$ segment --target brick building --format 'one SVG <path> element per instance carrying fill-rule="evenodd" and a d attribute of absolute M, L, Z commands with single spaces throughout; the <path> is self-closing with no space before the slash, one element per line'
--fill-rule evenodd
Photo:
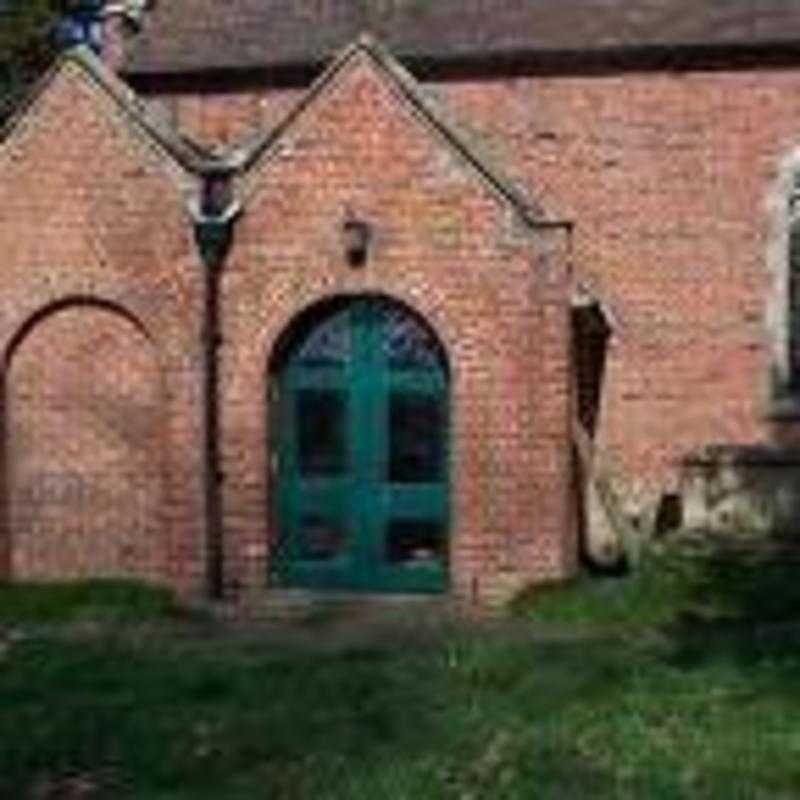
<path fill-rule="evenodd" d="M 106 4 L 86 45 L 68 50 L 7 128 L 0 144 L 0 244 L 3 254 L 0 334 L 3 350 L 3 574 L 15 580 L 129 575 L 172 585 L 187 597 L 251 598 L 283 586 L 325 591 L 442 593 L 464 605 L 491 606 L 531 583 L 573 575 L 582 549 L 601 561 L 616 556 L 618 526 L 647 532 L 671 514 L 709 518 L 707 482 L 722 458 L 748 464 L 766 486 L 793 474 L 800 338 L 792 321 L 800 310 L 793 231 L 800 164 L 800 5 L 759 0 L 684 2 L 450 0 L 361 3 L 354 0 L 173 0 Z M 795 492 L 790 478 L 785 490 L 767 516 L 792 515 Z"/>

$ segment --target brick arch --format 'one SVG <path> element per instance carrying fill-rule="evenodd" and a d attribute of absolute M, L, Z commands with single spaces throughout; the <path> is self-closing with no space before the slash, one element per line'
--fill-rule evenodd
<path fill-rule="evenodd" d="M 363 297 L 377 297 L 393 302 L 404 308 L 430 328 L 440 344 L 445 357 L 449 381 L 453 384 L 458 370 L 458 359 L 457 332 L 447 319 L 444 309 L 437 305 L 425 304 L 413 293 L 406 291 L 404 287 L 394 285 L 387 287 L 359 286 L 342 290 L 308 292 L 299 302 L 282 306 L 279 312 L 271 315 L 268 329 L 262 334 L 258 364 L 270 366 L 281 343 L 296 321 L 306 314 L 310 314 L 330 303 Z"/>
<path fill-rule="evenodd" d="M 164 575 L 166 552 L 162 538 L 164 466 L 161 455 L 163 437 L 164 391 L 157 350 L 144 325 L 124 308 L 93 298 L 68 298 L 39 310 L 22 325 L 5 352 L 3 376 L 4 491 L 5 567 L 13 579 L 47 580 L 98 577 L 125 577 L 157 580 Z"/>
<path fill-rule="evenodd" d="M 152 344 L 155 342 L 148 328 L 139 317 L 124 306 L 111 300 L 100 297 L 80 294 L 70 295 L 46 304 L 27 316 L 10 338 L 3 352 L 3 371 L 7 371 L 11 361 L 20 344 L 41 321 L 61 310 L 71 307 L 83 307 L 99 309 L 103 309 L 124 319 Z"/>
<path fill-rule="evenodd" d="M 274 423 L 270 397 L 271 387 L 281 360 L 286 354 L 297 335 L 298 329 L 306 320 L 311 324 L 332 305 L 362 298 L 376 298 L 388 301 L 403 309 L 430 330 L 440 349 L 448 386 L 448 415 L 451 431 L 450 452 L 453 459 L 459 451 L 461 444 L 455 430 L 459 400 L 456 384 L 457 352 L 451 345 L 448 334 L 450 330 L 435 308 L 421 312 L 417 303 L 404 292 L 393 287 L 391 291 L 369 287 L 356 287 L 351 290 L 323 292 L 317 292 L 295 304 L 284 308 L 277 321 L 273 318 L 269 336 L 262 337 L 263 350 L 260 361 L 262 368 L 262 398 L 268 413 L 261 416 L 264 423 L 263 436 L 264 446 L 261 450 L 264 461 L 262 470 L 266 473 L 268 460 L 273 447 Z M 274 520 L 272 514 L 274 510 L 274 486 L 271 480 L 267 480 L 263 493 L 267 500 L 268 537 L 272 537 L 274 533 Z"/>
<path fill-rule="evenodd" d="M 268 586 L 269 552 L 275 531 L 272 516 L 275 506 L 269 463 L 270 443 L 273 432 L 269 412 L 270 365 L 277 343 L 296 318 L 309 310 L 340 298 L 352 298 L 368 295 L 385 297 L 407 308 L 433 331 L 447 356 L 452 427 L 457 424 L 454 409 L 463 398 L 459 342 L 457 324 L 443 301 L 431 301 L 430 295 L 420 294 L 402 280 L 372 280 L 372 275 L 349 275 L 345 281 L 309 281 L 293 295 L 264 309 L 263 314 L 241 315 L 247 324 L 244 328 L 231 333 L 224 353 L 221 384 L 222 420 L 221 450 L 223 523 L 224 581 L 232 591 Z M 451 455 L 458 449 L 461 442 L 460 438 L 451 440 Z M 462 478 L 454 474 L 451 480 L 453 487 L 460 485 Z"/>
<path fill-rule="evenodd" d="M 264 444 L 265 451 L 271 454 L 270 462 L 281 451 L 280 435 L 281 402 L 276 399 L 284 396 L 280 391 L 273 393 L 272 389 L 279 389 L 287 368 L 303 370 L 310 368 L 299 365 L 296 359 L 298 346 L 308 342 L 318 330 L 330 331 L 328 322 L 342 320 L 341 312 L 352 312 L 354 304 L 363 302 L 379 304 L 381 333 L 386 334 L 391 328 L 382 314 L 389 309 L 393 316 L 397 311 L 405 321 L 411 321 L 416 329 L 424 337 L 420 343 L 426 354 L 426 367 L 442 376 L 444 383 L 439 392 L 433 393 L 435 408 L 440 409 L 440 422 L 431 435 L 439 440 L 442 454 L 452 452 L 451 426 L 454 400 L 451 390 L 451 359 L 446 347 L 436 329 L 426 317 L 406 302 L 384 292 L 367 290 L 344 293 L 336 293 L 306 305 L 301 305 L 273 341 L 269 359 L 265 365 L 264 398 L 266 404 L 267 434 Z M 445 556 L 442 564 L 444 576 L 448 575 L 454 540 L 452 533 L 449 495 L 452 483 L 451 467 L 448 456 L 443 456 L 442 473 L 434 477 L 429 474 L 426 480 L 441 492 L 448 511 L 428 509 L 428 517 L 413 518 L 413 523 L 420 526 L 439 527 L 439 532 L 435 534 L 412 532 L 411 536 L 424 536 L 426 545 L 431 547 L 429 536 L 443 548 L 440 554 Z M 281 554 L 278 536 L 283 520 L 278 511 L 281 480 L 270 468 L 267 480 L 267 503 L 268 535 L 273 562 L 270 580 L 279 585 L 285 578 L 281 571 L 288 564 Z M 396 510 L 391 512 L 371 529 L 371 535 L 379 537 L 374 540 L 373 548 L 380 540 L 389 547 L 391 541 L 396 541 L 396 548 L 411 547 L 407 543 L 401 546 L 399 537 L 410 535 L 390 532 L 393 524 L 404 524 L 408 527 L 409 518 Z M 360 391 L 343 376 L 335 390 L 351 398 Z M 368 460 L 372 462 L 376 455 L 383 452 L 388 460 L 391 449 L 386 443 L 382 444 L 372 441 L 373 448 Z M 369 480 L 378 482 L 380 486 L 388 490 L 390 484 L 400 482 L 399 478 L 390 479 L 389 474 L 380 477 L 373 475 Z M 344 413 L 350 434 L 358 436 L 350 427 L 354 407 L 348 398 Z M 425 591 L 439 592 L 449 579 L 442 576 L 443 586 L 426 585 Z M 390 396 L 394 397 L 398 390 L 393 388 L 384 398 L 388 408 Z M 344 468 L 353 479 L 357 474 L 350 465 Z M 294 536 L 300 533 L 289 524 L 288 530 L 295 532 L 284 535 Z M 347 504 L 353 501 L 353 495 L 346 489 Z M 388 559 L 381 568 L 389 568 L 393 565 Z M 409 483 L 405 490 L 414 491 L 413 483 Z M 300 480 L 299 472 L 288 480 Z M 328 339 L 317 340 L 327 343 L 323 346 L 327 351 Z M 368 394 L 371 399 L 376 393 L 371 389 Z M 336 511 L 332 518 L 342 520 Z M 387 439 L 392 438 L 387 427 L 386 433 Z M 346 579 L 353 579 L 353 574 L 347 574 Z M 415 395 L 413 390 L 408 392 L 409 397 Z M 306 511 L 316 507 L 306 505 Z M 386 425 L 391 426 L 396 423 L 387 421 Z M 348 528 L 348 539 L 353 530 Z M 289 405 L 293 405 L 294 399 L 289 399 Z M 377 388 L 377 395 L 381 396 L 381 390 Z M 378 348 L 385 347 L 383 340 Z M 360 426 L 361 417 L 356 417 Z M 358 481 L 366 480 L 361 476 Z M 351 356 L 354 352 L 348 348 Z M 365 576 L 359 575 L 359 581 Z"/>
<path fill-rule="evenodd" d="M 431 332 L 440 351 L 441 360 L 449 381 L 452 368 L 450 350 L 434 324 L 429 321 L 428 317 L 405 300 L 385 292 L 371 291 L 355 291 L 346 293 L 333 293 L 294 310 L 278 333 L 271 339 L 267 361 L 268 373 L 278 369 L 282 360 L 286 357 L 293 342 L 306 326 L 312 327 L 325 314 L 327 309 L 345 305 L 349 302 L 359 299 L 372 299 L 388 302 L 403 310 Z"/>

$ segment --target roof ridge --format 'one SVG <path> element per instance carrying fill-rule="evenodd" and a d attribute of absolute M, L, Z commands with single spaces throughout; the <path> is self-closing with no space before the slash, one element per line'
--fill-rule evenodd
<path fill-rule="evenodd" d="M 405 58 L 443 65 L 454 60 L 517 59 L 563 54 L 616 57 L 621 52 L 708 48 L 771 48 L 781 43 L 789 47 L 800 44 L 800 4 L 758 0 L 663 0 L 660 4 L 647 0 L 426 0 L 372 3 L 367 0 L 327 0 L 323 4 L 293 0 L 227 0 L 222 10 L 218 0 L 163 0 L 147 14 L 140 34 L 132 38 L 125 73 L 140 77 L 198 72 L 317 66 L 367 26 Z"/>

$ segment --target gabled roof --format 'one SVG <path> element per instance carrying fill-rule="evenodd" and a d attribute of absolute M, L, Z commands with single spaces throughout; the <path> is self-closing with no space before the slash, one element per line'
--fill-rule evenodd
<path fill-rule="evenodd" d="M 320 64 L 364 30 L 374 34 L 402 59 L 437 60 L 504 57 L 516 54 L 580 53 L 653 48 L 740 46 L 762 48 L 778 44 L 800 44 L 800 3 L 795 0 L 157 0 L 138 35 L 132 40 L 126 70 L 129 75 L 177 74 L 190 72 L 259 69 Z"/>
<path fill-rule="evenodd" d="M 70 49 L 61 54 L 55 63 L 30 91 L 26 99 L 0 130 L 0 148 L 40 96 L 45 92 L 56 75 L 66 68 L 75 67 L 96 87 L 112 100 L 125 115 L 135 130 L 143 134 L 188 171 L 201 172 L 211 160 L 210 155 L 196 144 L 180 135 L 169 123 L 152 112 L 151 108 L 124 82 L 111 72 L 87 46 L 79 46 Z"/>
<path fill-rule="evenodd" d="M 317 100 L 354 59 L 364 56 L 403 102 L 407 103 L 416 117 L 502 202 L 514 209 L 522 222 L 530 229 L 565 227 L 570 223 L 548 219 L 541 208 L 526 198 L 512 183 L 502 176 L 462 133 L 444 109 L 438 106 L 413 77 L 391 54 L 368 35 L 363 36 L 341 51 L 280 123 L 269 131 L 259 135 L 246 145 L 223 152 L 211 153 L 180 135 L 169 122 L 154 114 L 145 102 L 120 80 L 86 47 L 73 48 L 63 54 L 0 133 L 0 148 L 61 70 L 74 66 L 94 85 L 114 102 L 130 123 L 132 130 L 142 135 L 190 174 L 227 173 L 238 176 L 246 186 L 261 164 L 268 159 L 297 119 Z"/>
<path fill-rule="evenodd" d="M 339 74 L 356 58 L 365 57 L 402 100 L 409 105 L 416 117 L 488 187 L 499 200 L 514 209 L 521 220 L 528 228 L 569 227 L 569 223 L 547 219 L 542 209 L 526 197 L 488 161 L 460 131 L 444 109 L 434 102 L 413 77 L 388 51 L 367 34 L 363 34 L 355 42 L 342 50 L 283 120 L 271 131 L 259 137 L 247 147 L 229 154 L 228 163 L 231 168 L 243 173 L 252 173 L 276 151 L 285 135 L 295 122 L 334 82 Z"/>

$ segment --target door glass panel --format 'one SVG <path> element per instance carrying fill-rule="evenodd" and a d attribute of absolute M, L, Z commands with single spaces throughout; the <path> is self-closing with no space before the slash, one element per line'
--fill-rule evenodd
<path fill-rule="evenodd" d="M 306 366 L 318 366 L 341 365 L 349 363 L 352 352 L 352 331 L 349 309 L 344 309 L 336 312 L 319 322 L 301 338 L 297 351 L 293 358 L 294 363 Z"/>
<path fill-rule="evenodd" d="M 444 558 L 444 540 L 442 523 L 438 521 L 394 520 L 389 523 L 387 542 L 387 560 L 392 563 L 413 566 L 433 565 L 441 562 Z"/>
<path fill-rule="evenodd" d="M 443 463 L 444 423 L 440 399 L 435 395 L 394 391 L 389 394 L 389 481 L 393 483 L 429 483 L 441 480 Z"/>
<path fill-rule="evenodd" d="M 327 519 L 318 515 L 304 515 L 301 520 L 299 530 L 300 558 L 309 561 L 327 561 L 343 554 L 346 542 L 346 538 L 338 521 Z"/>
<path fill-rule="evenodd" d="M 346 469 L 345 399 L 342 392 L 323 389 L 301 389 L 295 393 L 298 446 L 299 472 L 303 477 L 340 475 Z"/>
<path fill-rule="evenodd" d="M 380 306 L 380 317 L 382 325 L 382 344 L 384 355 L 392 368 L 417 368 L 435 371 L 441 370 L 443 359 L 438 343 L 431 331 L 403 308 L 394 304 L 384 302 Z"/>

